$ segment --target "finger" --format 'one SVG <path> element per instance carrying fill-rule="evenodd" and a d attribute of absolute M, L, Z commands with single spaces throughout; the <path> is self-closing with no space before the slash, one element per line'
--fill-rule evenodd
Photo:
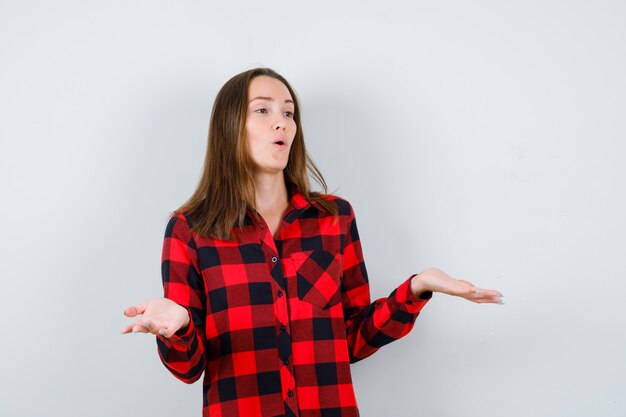
<path fill-rule="evenodd" d="M 141 323 L 143 327 L 147 330 L 147 332 L 154 334 L 157 334 L 160 329 L 158 326 L 157 326 L 151 321 L 147 319 L 143 319 L 145 320 Z"/>
<path fill-rule="evenodd" d="M 123 334 L 132 333 L 136 333 L 142 330 L 140 325 L 140 321 L 138 320 L 126 326 L 125 326 L 121 329 L 121 333 Z"/>
<path fill-rule="evenodd" d="M 502 297 L 502 295 L 499 291 L 475 287 L 475 294 L 479 295 L 483 297 Z"/>
<path fill-rule="evenodd" d="M 164 328 L 157 331 L 159 332 L 157 333 L 166 338 L 170 338 L 174 332 L 170 331 L 172 330 L 168 328 Z"/>
<path fill-rule="evenodd" d="M 131 325 L 127 326 L 131 328 L 133 333 L 150 333 L 151 331 L 150 326 L 145 325 L 146 321 L 141 319 L 134 322 Z"/>
<path fill-rule="evenodd" d="M 502 301 L 499 301 L 499 299 L 491 298 L 487 298 L 485 299 L 473 300 L 477 303 L 486 304 L 496 304 L 501 305 L 506 304 Z"/>
<path fill-rule="evenodd" d="M 485 294 L 489 296 L 494 297 L 502 298 L 503 296 L 501 292 L 496 290 L 485 289 Z"/>
<path fill-rule="evenodd" d="M 143 326 L 139 324 L 132 326 L 132 333 L 149 333 L 148 329 L 147 329 Z"/>
<path fill-rule="evenodd" d="M 464 291 L 465 295 L 463 295 L 464 297 L 473 300 L 471 301 L 484 297 L 484 290 L 475 286 L 471 285 Z"/>
<path fill-rule="evenodd" d="M 473 286 L 475 287 L 472 287 L 472 294 L 479 298 L 485 297 L 486 293 L 485 289 L 477 287 Z"/>
<path fill-rule="evenodd" d="M 132 325 L 129 325 L 122 328 L 121 333 L 124 334 L 131 333 L 132 331 Z"/>
<path fill-rule="evenodd" d="M 147 306 L 147 303 L 140 303 L 140 304 L 133 306 L 128 307 L 124 310 L 124 314 L 128 317 L 134 317 L 140 314 L 143 314 Z"/>
<path fill-rule="evenodd" d="M 143 319 L 145 320 L 141 322 L 142 327 L 148 332 L 156 335 L 159 334 L 163 334 L 160 332 L 165 332 L 166 334 L 171 333 L 169 327 L 166 326 L 162 324 L 157 323 L 153 322 L 155 321 Z"/>
<path fill-rule="evenodd" d="M 472 301 L 474 301 L 480 303 L 505 304 L 504 303 L 501 298 L 501 294 L 500 296 L 496 296 L 491 294 L 483 294 L 483 295 L 475 297 Z"/>

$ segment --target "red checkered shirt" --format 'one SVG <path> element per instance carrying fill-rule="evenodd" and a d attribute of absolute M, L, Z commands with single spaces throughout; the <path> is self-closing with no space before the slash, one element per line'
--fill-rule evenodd
<path fill-rule="evenodd" d="M 187 383 L 195 382 L 203 374 L 203 416 L 220 417 L 359 417 L 349 365 L 370 356 L 381 347 L 409 333 L 420 311 L 432 295 L 429 291 L 417 297 L 410 289 L 411 276 L 386 297 L 371 302 L 368 280 L 353 210 L 347 200 L 334 196 L 326 197 L 338 206 L 338 220 L 318 203 L 309 203 L 297 189 L 293 189 L 288 208 L 275 238 L 262 218 L 256 223 L 248 210 L 243 227 L 234 229 L 237 239 L 232 242 L 199 236 L 191 230 L 189 220 L 181 213 L 171 216 L 166 229 L 162 257 L 162 276 L 165 296 L 188 309 L 191 319 L 189 325 L 168 339 L 157 335 L 158 352 L 162 361 L 174 376 Z"/>

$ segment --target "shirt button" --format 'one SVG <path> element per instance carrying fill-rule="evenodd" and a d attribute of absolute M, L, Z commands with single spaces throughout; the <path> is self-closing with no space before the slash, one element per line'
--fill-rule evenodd
<path fill-rule="evenodd" d="M 284 365 L 288 365 L 289 364 L 289 360 L 287 359 L 283 359 L 283 361 L 282 361 Z"/>
<path fill-rule="evenodd" d="M 282 290 L 278 290 L 277 292 L 277 296 L 280 297 L 283 295 L 283 291 Z"/>
<path fill-rule="evenodd" d="M 291 389 L 287 391 L 289 392 L 287 393 L 289 397 L 291 397 L 295 394 L 294 393 Z"/>
<path fill-rule="evenodd" d="M 281 331 L 285 331 L 286 330 L 286 326 L 285 325 L 281 325 L 280 328 Z"/>
<path fill-rule="evenodd" d="M 278 259 L 277 260 L 277 256 L 276 258 L 275 256 L 271 258 L 271 261 L 274 263 L 276 263 Z"/>

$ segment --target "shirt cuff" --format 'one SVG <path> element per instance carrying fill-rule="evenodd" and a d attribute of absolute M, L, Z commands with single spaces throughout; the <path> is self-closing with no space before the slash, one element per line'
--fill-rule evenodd
<path fill-rule="evenodd" d="M 433 291 L 425 291 L 420 294 L 416 295 L 412 292 L 411 287 L 411 282 L 414 277 L 419 274 L 414 274 L 398 287 L 397 295 L 401 303 L 404 303 L 404 307 L 406 311 L 413 314 L 418 313 L 433 296 Z"/>

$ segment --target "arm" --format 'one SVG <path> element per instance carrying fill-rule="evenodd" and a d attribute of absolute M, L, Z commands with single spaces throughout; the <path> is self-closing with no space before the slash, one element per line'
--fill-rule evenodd
<path fill-rule="evenodd" d="M 367 274 L 363 258 L 356 222 L 352 208 L 348 204 L 349 212 L 348 228 L 345 235 L 343 259 L 342 299 L 351 364 L 369 356 L 385 345 L 404 336 L 410 332 L 420 311 L 435 292 L 461 297 L 476 303 L 504 304 L 501 299 L 503 294 L 496 290 L 476 287 L 471 282 L 453 278 L 437 268 L 429 268 L 408 278 L 386 298 L 381 298 L 370 304 L 370 294 Z"/>
<path fill-rule="evenodd" d="M 184 217 L 173 216 L 169 221 L 165 233 L 162 255 L 162 278 L 165 298 L 184 308 L 185 312 L 185 318 L 181 326 L 176 328 L 176 333 L 167 330 L 163 331 L 153 331 L 157 336 L 157 343 L 159 356 L 162 362 L 174 376 L 186 383 L 193 383 L 200 377 L 206 365 L 206 356 L 204 342 L 204 323 L 206 315 L 204 283 L 199 267 L 196 247 L 188 223 Z M 157 326 L 151 326 L 153 330 L 157 330 Z"/>
<path fill-rule="evenodd" d="M 386 298 L 380 298 L 371 303 L 368 279 L 364 261 L 353 209 L 349 206 L 349 217 L 348 226 L 345 236 L 343 256 L 342 299 L 350 358 L 352 364 L 373 354 L 381 347 L 408 334 L 413 327 L 415 321 L 420 311 L 431 297 L 433 292 L 426 291 L 416 294 L 411 290 L 411 284 L 414 274 L 407 279 Z"/>

